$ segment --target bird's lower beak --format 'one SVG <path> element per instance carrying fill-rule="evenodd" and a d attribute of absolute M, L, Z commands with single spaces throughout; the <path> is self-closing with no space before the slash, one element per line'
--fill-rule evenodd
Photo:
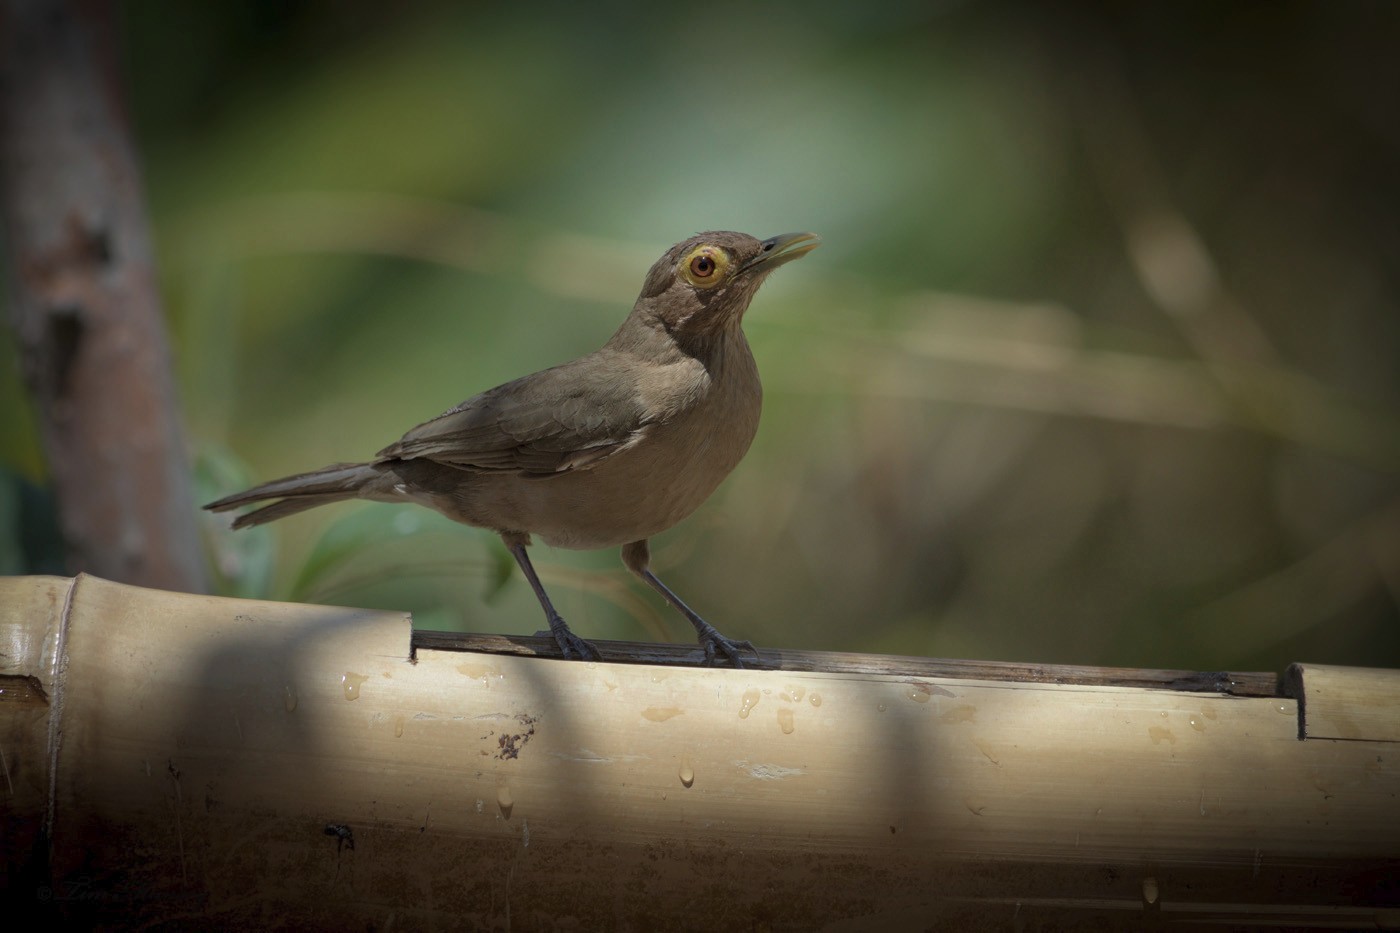
<path fill-rule="evenodd" d="M 797 232 L 779 235 L 763 241 L 761 252 L 745 266 L 745 271 L 757 271 L 768 272 L 787 262 L 802 257 L 820 245 L 821 240 L 816 234 L 805 232 Z"/>

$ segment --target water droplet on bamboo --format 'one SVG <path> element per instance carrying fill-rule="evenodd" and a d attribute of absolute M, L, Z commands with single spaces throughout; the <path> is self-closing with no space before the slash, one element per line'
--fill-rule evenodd
<path fill-rule="evenodd" d="M 794 719 L 793 712 L 787 708 L 780 708 L 777 712 L 777 720 L 781 730 L 785 734 L 791 734 L 794 730 Z"/>
<path fill-rule="evenodd" d="M 404 733 L 404 726 L 405 724 L 403 715 L 396 715 L 395 720 L 394 733 L 396 738 L 401 738 Z"/>
<path fill-rule="evenodd" d="M 940 714 L 939 718 L 941 722 L 950 724 L 961 723 L 975 723 L 976 707 L 970 704 L 960 704 Z"/>
<path fill-rule="evenodd" d="M 821 696 L 814 692 L 809 697 L 810 704 L 814 707 L 819 707 L 822 702 Z"/>
<path fill-rule="evenodd" d="M 683 755 L 680 764 L 678 775 L 680 781 L 684 787 L 688 788 L 692 786 L 695 778 L 693 767 L 689 755 Z"/>
<path fill-rule="evenodd" d="M 1175 737 L 1169 729 L 1157 726 L 1153 726 L 1148 728 L 1148 733 L 1154 745 L 1159 744 L 1165 741 L 1174 746 L 1176 741 Z"/>
<path fill-rule="evenodd" d="M 368 676 L 351 672 L 347 672 L 342 675 L 341 682 L 346 701 L 352 701 L 359 698 L 361 686 L 369 679 Z"/>
<path fill-rule="evenodd" d="M 509 788 L 507 785 L 500 785 L 497 790 L 497 801 L 500 812 L 503 818 L 509 819 L 514 805 L 513 797 Z"/>
<path fill-rule="evenodd" d="M 741 708 L 738 715 L 742 719 L 747 719 L 751 711 L 761 701 L 761 695 L 759 690 L 755 688 L 750 688 L 743 693 L 742 698 Z"/>
<path fill-rule="evenodd" d="M 286 712 L 291 713 L 297 708 L 298 702 L 298 696 L 296 690 L 292 685 L 289 684 L 284 686 L 284 705 Z"/>
<path fill-rule="evenodd" d="M 1156 903 L 1159 896 L 1159 889 L 1157 880 L 1152 876 L 1144 878 L 1142 885 L 1142 894 L 1144 902 L 1150 905 Z"/>
<path fill-rule="evenodd" d="M 464 663 L 456 666 L 458 671 L 470 678 L 479 680 L 482 686 L 489 689 L 493 679 L 499 682 L 504 680 L 504 675 L 497 669 L 488 665 L 475 663 Z"/>

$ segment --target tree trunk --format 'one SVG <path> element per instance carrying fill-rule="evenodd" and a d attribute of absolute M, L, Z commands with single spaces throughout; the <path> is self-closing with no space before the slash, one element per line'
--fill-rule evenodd
<path fill-rule="evenodd" d="M 1 0 L 0 171 L 12 320 L 22 353 L 25 377 L 36 404 L 70 567 L 133 583 L 193 592 L 206 587 L 190 479 L 156 283 L 143 192 L 114 62 L 112 6 L 71 0 Z"/>

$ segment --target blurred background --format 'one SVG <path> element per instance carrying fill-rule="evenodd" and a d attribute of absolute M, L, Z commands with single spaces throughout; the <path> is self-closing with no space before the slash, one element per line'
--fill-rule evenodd
<path fill-rule="evenodd" d="M 764 421 L 749 456 L 700 512 L 652 542 L 658 574 L 725 633 L 763 646 L 1146 667 L 1279 670 L 1291 661 L 1400 666 L 1400 64 L 1400 6 L 1384 3 L 850 3 L 661 5 L 642 13 L 631 4 L 406 5 L 318 0 L 191 4 L 153 1 L 122 5 L 120 49 L 153 217 L 162 284 L 201 501 L 274 477 L 368 455 L 475 392 L 597 348 L 625 316 L 651 261 L 697 230 L 818 231 L 826 245 L 765 284 L 745 322 L 766 388 Z M 220 591 L 245 596 L 412 610 L 421 628 L 528 633 L 543 627 L 538 605 L 498 540 L 419 508 L 345 503 L 234 535 L 224 515 L 202 517 Z M 61 572 L 34 420 L 8 334 L 0 351 L 0 572 Z M 534 558 L 561 611 L 583 637 L 690 641 L 690 627 L 623 571 L 617 555 L 536 549 Z"/>

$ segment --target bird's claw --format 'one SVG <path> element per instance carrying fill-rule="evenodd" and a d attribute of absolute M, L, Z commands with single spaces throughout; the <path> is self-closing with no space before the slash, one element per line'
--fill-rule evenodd
<path fill-rule="evenodd" d="M 761 655 L 750 640 L 732 640 L 725 637 L 707 623 L 704 628 L 699 629 L 699 644 L 703 647 L 705 654 L 704 666 L 714 666 L 720 652 L 738 669 L 745 668 L 740 656 L 742 649 L 753 653 L 755 660 L 761 660 Z"/>
<path fill-rule="evenodd" d="M 556 615 L 549 618 L 550 630 L 549 634 L 553 637 L 564 659 L 571 660 L 576 658 L 586 661 L 602 661 L 601 655 L 592 644 L 573 633 L 561 617 Z"/>

